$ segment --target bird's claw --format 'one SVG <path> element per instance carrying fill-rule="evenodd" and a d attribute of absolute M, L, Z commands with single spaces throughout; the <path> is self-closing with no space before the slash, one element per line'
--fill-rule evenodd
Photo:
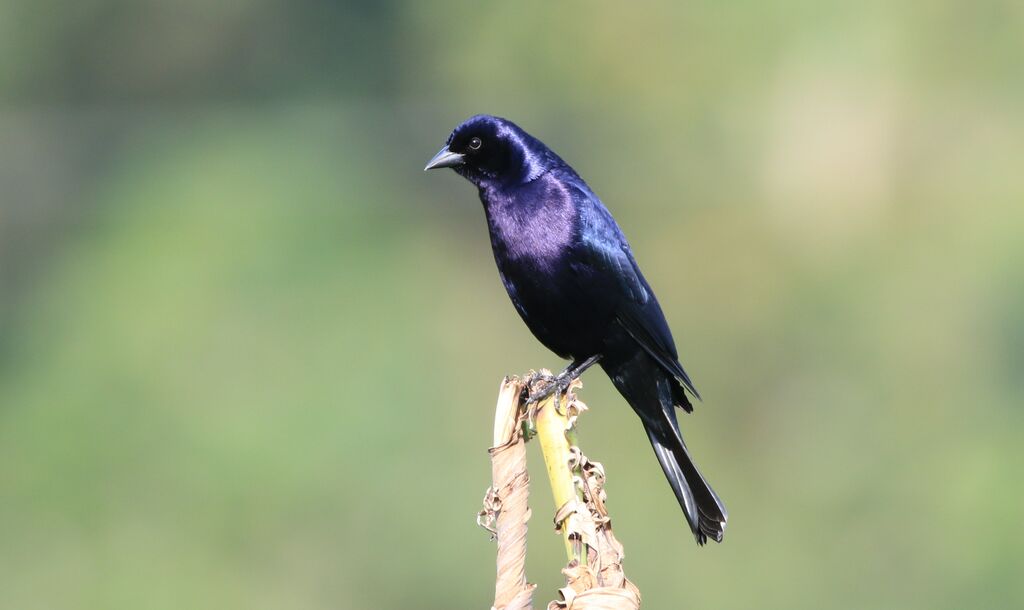
<path fill-rule="evenodd" d="M 533 405 L 553 395 L 560 396 L 566 392 L 572 381 L 571 377 L 567 374 L 563 374 L 556 376 L 537 373 L 531 376 L 530 386 L 530 393 L 526 403 L 528 405 Z M 531 387 L 537 380 L 545 381 L 546 385 L 540 391 L 534 392 Z M 558 400 L 556 400 L 556 410 L 558 407 Z"/>
<path fill-rule="evenodd" d="M 537 433 L 536 419 L 537 411 L 536 407 L 528 406 L 526 409 L 526 418 L 522 422 L 522 430 L 521 430 L 524 440 L 531 440 Z"/>

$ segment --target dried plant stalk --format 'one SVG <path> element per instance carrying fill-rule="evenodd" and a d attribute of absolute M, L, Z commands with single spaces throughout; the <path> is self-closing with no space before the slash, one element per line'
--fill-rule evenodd
<path fill-rule="evenodd" d="M 637 610 L 640 605 L 640 591 L 625 577 L 622 566 L 625 551 L 612 532 L 611 523 L 605 504 L 607 497 L 604 490 L 605 474 L 602 464 L 589 460 L 577 446 L 576 423 L 578 418 L 588 407 L 576 397 L 575 391 L 583 386 L 578 379 L 572 382 L 561 400 L 557 394 L 540 403 L 536 416 L 537 431 L 556 504 L 555 526 L 562 531 L 570 564 L 563 570 L 568 584 L 559 591 L 562 599 L 550 602 L 547 610 Z"/>
<path fill-rule="evenodd" d="M 555 526 L 564 536 L 569 563 L 563 571 L 568 582 L 559 592 L 562 599 L 550 602 L 547 610 L 639 610 L 640 592 L 623 574 L 623 547 L 614 536 L 606 507 L 605 476 L 602 465 L 587 458 L 576 445 L 575 422 L 587 408 L 574 394 L 583 385 L 577 380 L 572 382 L 564 396 L 551 396 L 529 410 L 525 405 L 525 393 L 536 391 L 524 379 L 504 378 L 500 388 L 495 418 L 493 446 L 490 450 L 492 462 L 492 484 L 484 499 L 484 509 L 478 514 L 478 523 L 490 531 L 498 543 L 497 574 L 493 610 L 519 610 L 532 608 L 532 594 L 536 586 L 526 581 L 525 570 L 527 523 L 529 516 L 524 426 L 527 422 L 536 428 L 556 505 Z M 550 379 L 550 372 L 541 370 L 541 375 L 529 377 L 538 386 L 537 379 Z"/>
<path fill-rule="evenodd" d="M 528 476 L 526 464 L 525 440 L 522 435 L 522 424 L 524 413 L 521 403 L 523 385 L 518 379 L 505 377 L 500 387 L 495 416 L 493 445 L 489 451 L 492 463 L 492 485 L 484 497 L 484 508 L 478 516 L 478 523 L 489 530 L 497 541 L 497 572 L 493 610 L 532 610 L 532 595 L 535 585 L 527 583 L 525 573 L 527 522 L 530 516 L 528 504 Z"/>

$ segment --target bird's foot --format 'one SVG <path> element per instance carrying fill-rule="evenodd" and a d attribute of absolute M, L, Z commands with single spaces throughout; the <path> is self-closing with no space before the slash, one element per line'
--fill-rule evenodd
<path fill-rule="evenodd" d="M 600 360 L 602 354 L 597 354 L 584 359 L 576 359 L 564 370 L 557 376 L 542 372 L 534 372 L 527 381 L 527 387 L 529 391 L 529 396 L 526 403 L 528 406 L 539 402 L 555 394 L 555 409 L 561 414 L 559 397 L 566 393 L 572 382 L 591 366 Z M 532 387 L 539 381 L 543 381 L 547 384 L 535 393 Z"/>
<path fill-rule="evenodd" d="M 548 374 L 538 373 L 531 375 L 528 387 L 530 391 L 526 404 L 531 405 L 536 404 L 553 395 L 556 395 L 556 410 L 558 407 L 558 398 L 566 392 L 574 378 L 570 371 L 566 371 L 556 376 Z M 533 389 L 534 384 L 539 381 L 545 382 L 544 384 L 538 391 Z"/>

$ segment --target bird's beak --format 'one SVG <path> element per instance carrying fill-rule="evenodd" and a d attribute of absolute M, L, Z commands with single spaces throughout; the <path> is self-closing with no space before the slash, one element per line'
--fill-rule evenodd
<path fill-rule="evenodd" d="M 424 171 L 439 168 L 452 167 L 461 165 L 465 162 L 465 158 L 463 154 L 451 152 L 446 145 L 426 164 Z"/>

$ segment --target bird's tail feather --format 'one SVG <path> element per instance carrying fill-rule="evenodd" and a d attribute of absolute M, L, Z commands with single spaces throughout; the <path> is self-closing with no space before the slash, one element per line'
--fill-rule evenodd
<path fill-rule="evenodd" d="M 692 408 L 678 383 L 643 351 L 630 349 L 618 351 L 607 350 L 600 364 L 605 369 L 613 383 L 639 416 L 646 430 L 657 457 L 684 513 L 698 543 L 703 544 L 709 538 L 721 543 L 727 519 L 726 508 L 695 466 L 683 441 L 676 417 L 675 405 Z"/>
<path fill-rule="evenodd" d="M 696 468 L 682 439 L 675 433 L 664 434 L 661 430 L 648 426 L 645 421 L 645 428 L 656 455 L 686 517 L 698 543 L 703 545 L 709 537 L 716 542 L 722 541 L 727 520 L 727 512 L 720 499 Z"/>

